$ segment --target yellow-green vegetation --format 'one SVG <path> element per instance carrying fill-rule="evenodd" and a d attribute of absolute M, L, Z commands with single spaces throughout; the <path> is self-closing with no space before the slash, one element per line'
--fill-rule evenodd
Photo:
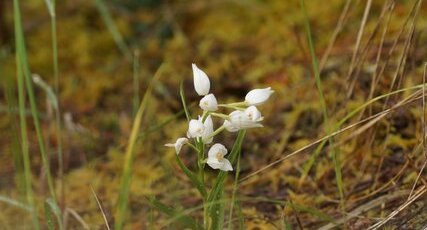
<path fill-rule="evenodd" d="M 239 160 L 232 167 L 236 169 L 225 178 L 224 197 L 215 204 L 224 206 L 224 227 L 230 229 L 373 229 L 424 229 L 427 225 L 427 158 L 425 136 L 425 73 L 427 57 L 427 9 L 421 0 L 400 1 L 314 0 L 249 0 L 178 1 L 154 0 L 80 0 L 66 1 L 44 0 L 0 1 L 0 229 L 127 229 L 180 229 L 203 226 L 204 209 L 202 196 L 182 170 L 174 150 L 163 147 L 187 132 L 188 124 L 181 97 L 183 93 L 192 118 L 201 113 L 193 86 L 191 63 L 195 63 L 210 76 L 213 93 L 225 103 L 239 101 L 250 89 L 271 86 L 275 92 L 268 103 L 262 106 L 265 128 L 246 131 Z M 178 159 L 191 170 L 197 171 L 197 155 L 189 148 L 183 148 Z M 208 190 L 213 187 L 219 172 L 205 166 L 204 177 Z M 225 132 L 216 137 L 231 150 L 237 135 Z"/>

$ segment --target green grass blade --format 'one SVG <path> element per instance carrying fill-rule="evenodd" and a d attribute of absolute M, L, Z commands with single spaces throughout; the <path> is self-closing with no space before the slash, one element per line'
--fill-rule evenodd
<path fill-rule="evenodd" d="M 134 52 L 133 59 L 133 113 L 134 117 L 137 111 L 140 100 L 139 90 L 140 92 L 139 85 L 139 62 L 140 54 L 139 50 L 135 50 Z"/>
<path fill-rule="evenodd" d="M 180 95 L 182 103 L 185 113 L 187 120 L 190 121 L 191 119 L 191 117 L 189 111 L 187 107 L 185 98 L 185 94 L 183 86 L 183 82 L 181 82 L 180 85 Z"/>
<path fill-rule="evenodd" d="M 322 83 L 320 78 L 320 74 L 318 66 L 318 62 L 316 56 L 310 26 L 309 20 L 307 12 L 305 8 L 305 1 L 301 0 L 301 9 L 304 16 L 305 28 L 307 35 L 307 40 L 312 60 L 312 64 L 315 77 L 316 85 L 318 90 L 320 101 L 322 107 L 322 111 L 324 122 L 326 126 L 327 135 L 332 134 L 331 129 L 329 125 L 329 119 L 326 104 L 323 93 Z M 331 147 L 331 153 L 335 172 L 336 180 L 340 197 L 341 203 L 341 208 L 344 209 L 344 191 L 342 178 L 341 167 L 336 151 Z M 330 146 L 333 146 L 333 139 L 331 136 L 328 140 Z M 318 155 L 317 153 L 313 155 Z"/>
<path fill-rule="evenodd" d="M 103 0 L 94 0 L 97 8 L 102 18 L 114 40 L 117 46 L 122 53 L 129 61 L 132 60 L 132 56 L 130 50 L 128 46 L 125 42 L 114 21 L 106 5 Z"/>
<path fill-rule="evenodd" d="M 20 144 L 19 133 L 19 124 L 17 119 L 13 112 L 18 103 L 16 97 L 15 93 L 14 86 L 11 82 L 4 82 L 4 86 L 3 88 L 5 93 L 5 97 L 7 105 L 7 113 L 9 117 L 10 121 L 11 139 L 12 137 L 11 144 L 11 154 L 13 159 L 15 171 L 15 179 L 18 191 L 20 195 L 25 196 L 25 178 L 22 153 L 22 149 Z"/>
<path fill-rule="evenodd" d="M 42 89 L 44 90 L 47 96 L 48 100 L 55 110 L 58 109 L 58 101 L 56 96 L 53 90 L 39 75 L 33 74 L 32 77 L 34 83 Z"/>
<path fill-rule="evenodd" d="M 134 120 L 128 144 L 126 150 L 124 163 L 123 172 L 120 185 L 120 189 L 118 198 L 117 209 L 115 215 L 115 227 L 114 229 L 118 230 L 122 229 L 123 224 L 126 211 L 127 211 L 129 190 L 130 189 L 132 172 L 132 164 L 134 156 L 134 152 L 135 145 L 141 125 L 143 116 L 145 114 L 145 110 L 149 101 L 153 87 L 154 83 L 159 77 L 164 65 L 161 65 L 150 82 L 148 87 L 144 95 Z"/>
<path fill-rule="evenodd" d="M 231 230 L 233 229 L 233 214 L 234 206 L 237 202 L 235 198 L 236 198 L 236 194 L 238 186 L 238 183 L 240 171 L 240 156 L 241 151 L 240 150 L 237 158 L 237 162 L 235 172 L 235 176 L 233 188 L 231 201 L 230 206 L 228 222 L 229 221 L 228 229 Z"/>
<path fill-rule="evenodd" d="M 15 11 L 16 17 L 16 29 L 17 51 L 19 64 L 22 69 L 22 73 L 26 87 L 30 103 L 31 110 L 33 121 L 35 127 L 42 160 L 43 169 L 47 179 L 50 196 L 56 200 L 56 196 L 54 188 L 53 181 L 50 170 L 50 167 L 43 137 L 39 120 L 39 117 L 34 94 L 31 76 L 31 72 L 29 68 L 25 43 L 20 13 L 19 4 L 16 0 L 16 7 Z"/>
<path fill-rule="evenodd" d="M 55 217 L 58 226 L 60 230 L 64 229 L 63 225 L 62 224 L 61 210 L 60 209 L 56 202 L 51 198 L 48 198 L 45 202 L 45 216 L 47 221 L 48 229 L 51 230 L 58 229 L 55 224 L 55 221 L 53 217 Z"/>
<path fill-rule="evenodd" d="M 164 204 L 158 200 L 153 197 L 151 197 L 148 199 L 151 206 L 152 206 L 163 213 L 175 219 L 175 221 L 183 225 L 178 228 L 176 227 L 178 226 L 173 227 L 176 229 L 185 229 L 187 228 L 200 230 L 204 228 L 198 224 L 194 219 L 189 216 L 184 214 L 180 211 Z"/>
<path fill-rule="evenodd" d="M 5 196 L 0 195 L 0 202 L 3 202 L 10 205 L 18 208 L 23 209 L 29 212 L 32 212 L 33 209 L 31 207 L 24 204 L 18 201 Z"/>
<path fill-rule="evenodd" d="M 14 20 L 15 39 L 16 51 L 17 76 L 18 88 L 18 96 L 20 124 L 21 138 L 21 142 L 23 158 L 25 178 L 25 186 L 27 201 L 32 211 L 32 220 L 34 229 L 40 229 L 40 226 L 37 215 L 38 215 L 35 206 L 35 200 L 32 187 L 32 180 L 31 167 L 29 153 L 29 148 L 28 139 L 26 118 L 25 109 L 25 82 L 22 56 L 26 55 L 25 54 L 22 49 L 22 43 L 21 41 L 23 38 L 21 19 L 19 5 L 19 0 L 13 0 Z"/>
<path fill-rule="evenodd" d="M 211 223 L 212 229 L 223 229 L 224 215 L 224 203 L 217 203 L 219 204 L 214 204 L 208 207 L 207 211 L 211 220 L 207 222 Z M 229 172 L 220 171 L 212 189 L 208 196 L 207 202 L 209 203 L 217 201 L 222 199 L 223 192 L 225 180 Z M 239 132 L 228 159 L 230 160 L 231 164 L 234 164 L 241 150 L 242 143 L 245 135 L 245 130 L 238 131 Z"/>
<path fill-rule="evenodd" d="M 204 199 L 206 198 L 207 194 L 204 184 L 198 179 L 196 175 L 192 172 L 183 164 L 178 155 L 176 155 L 176 160 L 181 169 L 190 180 L 192 183 L 198 190 Z"/>

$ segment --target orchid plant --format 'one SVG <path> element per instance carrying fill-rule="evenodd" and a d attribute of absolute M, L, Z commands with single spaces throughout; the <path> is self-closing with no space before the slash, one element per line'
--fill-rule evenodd
<path fill-rule="evenodd" d="M 176 159 L 180 167 L 196 187 L 202 196 L 204 203 L 204 229 L 222 229 L 223 215 L 223 206 L 221 202 L 224 181 L 228 171 L 233 171 L 233 163 L 240 154 L 241 146 L 246 129 L 257 128 L 262 127 L 263 116 L 256 106 L 258 106 L 266 102 L 274 92 L 271 87 L 260 89 L 254 89 L 247 93 L 244 101 L 233 103 L 219 104 L 214 94 L 210 93 L 210 80 L 206 73 L 200 69 L 194 64 L 192 64 L 194 87 L 197 94 L 202 97 L 199 103 L 199 107 L 204 111 L 195 119 L 191 119 L 186 111 L 187 117 L 189 121 L 186 137 L 179 137 L 174 143 L 164 144 L 168 147 L 174 148 L 176 153 Z M 198 155 L 197 163 L 198 169 L 197 175 L 185 166 L 181 161 L 178 156 L 181 150 L 184 145 L 188 146 L 196 151 Z M 231 132 L 240 132 L 230 153 L 227 158 L 228 149 L 223 144 L 214 142 L 214 138 L 224 130 Z M 213 169 L 223 171 L 218 174 L 216 181 L 208 194 L 205 183 L 204 176 L 205 164 Z M 214 130 L 213 118 L 219 119 L 223 125 Z M 217 112 L 220 110 L 233 110 L 229 113 Z M 186 109 L 184 97 L 183 99 L 184 109 Z M 207 152 L 207 157 L 205 153 L 208 147 L 210 147 Z"/>

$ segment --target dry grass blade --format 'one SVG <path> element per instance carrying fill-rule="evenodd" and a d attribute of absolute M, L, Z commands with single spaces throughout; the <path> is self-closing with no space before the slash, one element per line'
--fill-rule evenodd
<path fill-rule="evenodd" d="M 394 193 L 381 196 L 362 205 L 354 209 L 353 211 L 349 212 L 346 218 L 342 218 L 336 221 L 336 223 L 330 223 L 318 229 L 321 230 L 327 230 L 332 229 L 344 223 L 347 217 L 347 221 L 351 219 L 352 218 L 360 216 L 361 214 L 381 205 L 385 202 L 389 202 L 408 194 L 408 191 L 399 191 Z"/>
<path fill-rule="evenodd" d="M 368 0 L 366 4 L 364 13 L 360 27 L 358 33 L 355 48 L 353 52 L 352 58 L 350 64 L 349 70 L 347 76 L 347 80 L 349 81 L 353 73 L 355 65 L 356 58 L 359 53 L 359 49 L 364 31 L 366 23 L 368 18 L 372 3 L 372 0 Z M 350 96 L 352 92 L 352 87 L 348 92 L 347 96 L 349 97 Z"/>
<path fill-rule="evenodd" d="M 416 200 L 426 192 L 427 190 L 426 186 L 421 186 L 423 187 L 419 188 L 417 192 L 413 195 L 411 199 L 408 200 L 400 206 L 383 220 L 373 225 L 368 229 L 370 230 L 374 230 L 378 229 L 388 222 L 390 220 L 400 213 L 403 210 Z"/>
<path fill-rule="evenodd" d="M 81 216 L 73 209 L 69 208 L 66 208 L 64 212 L 64 228 L 67 229 L 68 215 L 72 215 L 81 225 L 83 229 L 88 230 L 90 229 L 89 225 L 85 222 Z"/>
<path fill-rule="evenodd" d="M 102 214 L 106 228 L 109 230 L 110 230 L 110 226 L 109 225 L 108 220 L 105 213 L 103 208 L 97 195 L 94 190 L 92 186 L 91 185 L 91 190 L 94 197 L 95 198 L 99 208 Z"/>
<path fill-rule="evenodd" d="M 267 165 L 259 169 L 240 179 L 240 183 L 270 168 L 291 157 L 297 154 L 308 150 L 312 148 L 318 144 L 321 143 L 329 138 L 340 134 L 346 131 L 365 123 L 366 122 L 376 118 L 379 116 L 383 115 L 384 111 L 377 114 L 371 116 L 367 118 L 343 128 L 313 142 L 283 157 L 278 159 Z M 411 87 L 397 90 L 387 94 L 379 96 L 367 102 L 361 106 L 357 109 L 348 114 L 340 123 L 342 123 L 347 120 L 366 107 L 378 100 L 385 98 L 390 95 L 404 92 L 410 90 L 422 88 L 424 85 L 422 84 Z M 416 93 L 412 94 L 415 95 Z"/>
<path fill-rule="evenodd" d="M 329 41 L 328 46 L 321 59 L 319 66 L 319 73 L 320 71 L 321 73 L 325 66 L 338 35 L 342 30 L 346 21 L 346 17 L 347 17 L 351 2 L 353 1 L 351 0 L 347 0 L 343 10 L 338 20 L 338 22 L 336 27 L 330 40 Z"/>
<path fill-rule="evenodd" d="M 422 124 L 422 144 L 424 157 L 426 158 L 423 165 L 420 170 L 414 183 L 412 187 L 411 191 L 409 195 L 408 200 L 410 199 L 414 190 L 427 164 L 426 139 L 426 130 L 427 128 L 425 122 L 426 109 L 425 98 L 425 87 L 426 77 L 427 63 L 424 63 L 423 83 L 424 87 L 422 89 L 422 116 L 421 120 Z"/>

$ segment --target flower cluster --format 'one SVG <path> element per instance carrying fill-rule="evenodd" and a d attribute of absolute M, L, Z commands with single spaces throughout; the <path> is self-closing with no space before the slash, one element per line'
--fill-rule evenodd
<path fill-rule="evenodd" d="M 274 92 L 270 87 L 262 89 L 255 89 L 250 91 L 246 96 L 243 102 L 224 104 L 218 104 L 217 100 L 213 93 L 209 94 L 210 88 L 210 80 L 206 73 L 200 69 L 194 64 L 192 64 L 194 86 L 195 90 L 199 96 L 203 96 L 199 103 L 200 108 L 203 110 L 203 114 L 196 119 L 190 119 L 188 127 L 187 138 L 183 137 L 177 139 L 175 143 L 171 144 L 166 144 L 165 146 L 174 148 L 178 155 L 183 145 L 188 145 L 197 150 L 196 146 L 212 144 L 214 136 L 225 130 L 232 132 L 236 132 L 240 130 L 252 128 L 263 127 L 261 123 L 263 116 L 256 106 L 260 105 L 267 101 Z M 211 168 L 226 171 L 233 171 L 230 161 L 224 157 L 228 152 L 225 146 L 219 143 L 215 143 L 210 148 L 208 152 L 208 158 L 202 161 L 208 164 Z M 212 117 L 216 117 L 224 120 L 222 126 L 214 130 Z M 215 112 L 221 107 L 234 110 L 228 114 Z M 193 138 L 195 144 L 194 145 L 189 142 L 189 138 Z"/>

